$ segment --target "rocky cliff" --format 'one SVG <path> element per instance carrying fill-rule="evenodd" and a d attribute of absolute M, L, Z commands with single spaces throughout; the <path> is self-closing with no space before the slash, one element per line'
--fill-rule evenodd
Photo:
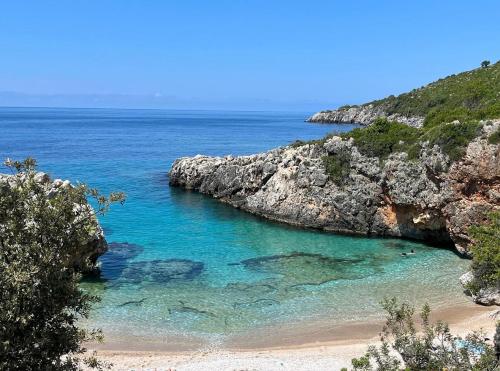
<path fill-rule="evenodd" d="M 322 111 L 315 114 L 308 118 L 306 122 L 321 123 L 355 123 L 363 125 L 371 125 L 378 117 L 385 117 L 391 121 L 397 121 L 417 128 L 422 127 L 424 121 L 424 117 L 416 116 L 406 116 L 397 113 L 393 114 L 387 114 L 383 107 L 379 106 L 375 106 L 371 104 L 366 104 L 368 105 L 355 106 L 340 108 L 336 110 Z"/>
<path fill-rule="evenodd" d="M 72 260 L 68 263 L 78 268 L 82 267 L 84 261 L 88 259 L 95 263 L 98 257 L 107 251 L 108 247 L 102 229 L 96 220 L 96 229 L 89 233 L 86 243 L 81 246 L 76 250 Z M 42 172 L 38 172 L 35 176 L 35 180 L 44 187 L 47 198 L 52 198 L 57 194 L 65 191 L 68 187 L 72 187 L 68 180 L 64 181 L 60 179 L 51 180 L 49 176 Z M 0 198 L 3 192 L 8 192 L 9 188 L 16 186 L 15 175 L 8 175 L 0 174 Z M 96 218 L 92 207 L 87 203 L 82 205 L 75 205 L 74 209 L 78 216 L 86 218 L 87 217 Z"/>
<path fill-rule="evenodd" d="M 234 206 L 263 217 L 291 224 L 336 232 L 369 235 L 403 237 L 443 244 L 453 244 L 460 253 L 467 255 L 470 238 L 468 232 L 470 225 L 479 223 L 487 211 L 500 208 L 500 154 L 498 145 L 488 144 L 487 136 L 499 127 L 500 120 L 484 124 L 483 134 L 468 145 L 466 153 L 461 160 L 453 163 L 435 146 L 431 148 L 427 143 L 423 143 L 418 161 L 409 161 L 405 152 L 392 154 L 386 161 L 360 154 L 352 139 L 333 137 L 322 143 L 283 147 L 268 152 L 250 156 L 232 157 L 216 157 L 198 156 L 175 160 L 170 173 L 170 184 L 205 193 Z M 348 173 L 340 183 L 332 180 L 325 168 L 323 156 L 337 156 L 348 153 L 350 159 Z"/>

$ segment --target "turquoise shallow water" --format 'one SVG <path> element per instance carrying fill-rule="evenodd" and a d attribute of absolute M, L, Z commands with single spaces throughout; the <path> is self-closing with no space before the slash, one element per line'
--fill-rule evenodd
<path fill-rule="evenodd" d="M 435 306 L 444 306 L 464 301 L 458 282 L 458 276 L 466 270 L 468 262 L 459 258 L 451 251 L 408 241 L 348 237 L 295 228 L 257 218 L 201 195 L 168 187 L 167 172 L 174 158 L 202 153 L 212 155 L 249 154 L 289 143 L 296 139 L 318 138 L 333 130 L 348 130 L 348 126 L 311 125 L 303 122 L 306 113 L 216 112 L 142 110 L 28 109 L 2 108 L 0 112 L 0 156 L 19 159 L 29 155 L 37 158 L 42 169 L 57 177 L 83 181 L 104 191 L 121 190 L 128 195 L 125 205 L 116 207 L 101 221 L 111 248 L 101 259 L 102 277 L 100 281 L 82 283 L 84 288 L 100 294 L 102 299 L 93 312 L 89 325 L 101 327 L 110 339 L 138 337 L 163 339 L 180 334 L 218 340 L 261 327 L 320 319 L 340 324 L 361 319 L 379 318 L 382 314 L 378 303 L 385 296 L 396 295 L 417 304 L 429 301 Z M 416 255 L 403 259 L 400 253 L 415 248 Z"/>

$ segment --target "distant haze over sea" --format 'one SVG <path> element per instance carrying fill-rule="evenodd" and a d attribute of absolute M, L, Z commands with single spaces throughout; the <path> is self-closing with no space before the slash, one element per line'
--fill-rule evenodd
<path fill-rule="evenodd" d="M 300 100 L 302 101 L 256 98 L 233 98 L 209 100 L 195 97 L 180 97 L 163 93 L 145 94 L 117 94 L 113 93 L 91 94 L 66 94 L 62 93 L 54 94 L 42 94 L 0 91 L 0 107 L 50 107 L 73 108 L 100 108 L 163 109 L 188 109 L 217 110 L 245 110 L 314 112 L 329 108 L 334 108 L 349 102 L 326 102 L 311 100 Z"/>

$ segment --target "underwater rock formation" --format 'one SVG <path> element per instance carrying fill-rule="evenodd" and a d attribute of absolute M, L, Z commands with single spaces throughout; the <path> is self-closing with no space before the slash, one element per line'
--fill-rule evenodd
<path fill-rule="evenodd" d="M 164 260 L 156 260 L 131 262 L 123 271 L 121 277 L 125 282 L 138 283 L 146 281 L 160 283 L 167 283 L 173 280 L 189 280 L 194 278 L 200 274 L 204 268 L 204 264 L 201 262 L 197 262 L 186 259 L 168 259 Z"/>
<path fill-rule="evenodd" d="M 108 251 L 99 258 L 100 268 L 102 277 L 108 279 L 114 279 L 120 277 L 123 271 L 127 266 L 129 260 L 134 258 L 140 254 L 144 249 L 142 246 L 125 242 L 117 243 L 119 242 L 112 242 L 108 244 Z"/>
<path fill-rule="evenodd" d="M 318 254 L 299 252 L 295 252 L 290 254 L 266 256 L 244 260 L 240 263 L 247 269 L 263 273 L 278 274 L 284 276 L 287 283 L 290 287 L 300 285 L 317 285 L 338 279 L 357 278 L 359 277 L 354 273 L 353 266 L 365 261 L 362 259 L 353 259 L 336 258 Z"/>

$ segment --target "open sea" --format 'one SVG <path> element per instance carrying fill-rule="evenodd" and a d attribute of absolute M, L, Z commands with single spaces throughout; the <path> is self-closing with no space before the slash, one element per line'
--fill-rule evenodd
<path fill-rule="evenodd" d="M 305 140 L 319 138 L 332 131 L 351 130 L 351 125 L 315 125 L 303 122 L 310 113 L 96 109 L 0 108 L 0 158 L 22 159 L 30 155 L 38 160 L 39 168 L 54 177 L 84 182 L 105 192 L 122 191 L 127 194 L 126 204 L 114 206 L 108 215 L 100 219 L 111 250 L 100 258 L 102 279 L 82 283 L 82 288 L 102 296 L 86 325 L 101 328 L 109 341 L 143 341 L 174 342 L 181 338 L 223 344 L 232 338 L 257 329 L 269 329 L 320 320 L 335 324 L 381 318 L 383 313 L 378 302 L 387 296 L 397 296 L 418 305 L 428 301 L 435 307 L 466 303 L 457 278 L 466 271 L 469 263 L 448 250 L 404 240 L 351 237 L 292 227 L 258 218 L 199 194 L 168 186 L 168 170 L 177 157 L 198 155 L 245 155 L 267 150 L 301 139 Z M 400 253 L 414 248 L 417 254 L 403 259 Z"/>

